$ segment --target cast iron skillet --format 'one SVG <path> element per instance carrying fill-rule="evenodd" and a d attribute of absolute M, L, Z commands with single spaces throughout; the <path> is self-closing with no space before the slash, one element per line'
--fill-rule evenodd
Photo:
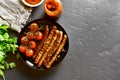
<path fill-rule="evenodd" d="M 18 37 L 18 46 L 20 46 L 21 42 L 20 41 L 21 37 L 25 34 L 24 33 L 29 31 L 29 28 L 28 28 L 30 24 L 35 22 L 36 23 L 40 25 L 38 26 L 44 25 L 48 25 L 49 27 L 56 26 L 57 26 L 57 29 L 63 31 L 63 34 L 66 34 L 68 38 L 68 36 L 66 32 L 62 26 L 57 23 L 53 21 L 49 21 L 44 19 L 36 19 L 38 20 L 34 20 L 25 25 L 25 26 L 20 33 Z M 59 56 L 61 57 L 58 57 L 56 61 L 52 64 L 51 68 L 54 67 L 61 62 L 66 55 L 68 51 L 69 45 L 69 40 L 67 37 L 67 40 L 63 49 L 60 53 Z M 21 57 L 25 63 L 26 64 L 30 67 L 34 69 L 40 70 L 44 70 L 48 68 L 45 68 L 45 66 L 40 67 L 36 67 L 38 66 L 34 64 L 32 59 L 31 58 L 27 58 L 23 53 L 20 53 L 20 50 L 19 52 L 21 56 Z"/>

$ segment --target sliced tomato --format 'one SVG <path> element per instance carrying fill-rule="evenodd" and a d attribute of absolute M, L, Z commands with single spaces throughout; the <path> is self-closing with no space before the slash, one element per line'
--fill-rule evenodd
<path fill-rule="evenodd" d="M 29 41 L 27 37 L 25 36 L 24 35 L 21 39 L 21 43 L 23 44 L 27 44 Z"/>
<path fill-rule="evenodd" d="M 26 49 L 25 54 L 27 57 L 32 57 L 34 53 L 32 49 Z"/>
<path fill-rule="evenodd" d="M 41 40 L 43 37 L 43 33 L 39 31 L 37 31 L 37 33 L 36 31 L 34 35 L 36 40 Z"/>
<path fill-rule="evenodd" d="M 27 47 L 24 45 L 20 45 L 19 48 L 19 50 L 21 53 L 25 53 Z"/>
<path fill-rule="evenodd" d="M 32 49 L 36 48 L 36 42 L 34 41 L 29 41 L 28 46 L 31 50 Z"/>

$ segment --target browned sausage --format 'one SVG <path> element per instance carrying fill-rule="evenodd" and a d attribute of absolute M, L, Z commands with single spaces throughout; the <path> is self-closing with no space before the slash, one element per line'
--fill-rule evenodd
<path fill-rule="evenodd" d="M 45 41 L 43 46 L 35 59 L 34 63 L 37 64 L 38 64 L 38 63 L 45 51 L 48 47 L 51 41 L 52 37 L 53 36 L 55 31 L 57 28 L 56 26 L 53 26 L 51 31 L 50 32 L 50 33 L 46 41 Z"/>
<path fill-rule="evenodd" d="M 58 35 L 57 33 L 57 38 L 54 44 L 49 53 L 44 61 L 44 65 L 47 66 L 48 62 L 49 62 L 51 57 L 55 52 L 59 46 L 61 42 L 63 36 L 63 32 L 61 31 L 59 31 Z"/>
<path fill-rule="evenodd" d="M 46 67 L 49 68 L 51 67 L 53 63 L 56 59 L 59 54 L 62 50 L 65 44 L 67 39 L 67 35 L 64 35 L 63 39 L 59 47 L 54 55 L 47 65 Z"/>
<path fill-rule="evenodd" d="M 46 58 L 46 57 L 49 53 L 50 50 L 54 44 L 57 38 L 57 34 L 60 32 L 57 30 L 56 30 L 54 35 L 53 36 L 51 41 L 48 47 L 42 57 L 40 61 L 39 59 L 38 67 L 40 67 L 43 63 L 43 62 Z"/>

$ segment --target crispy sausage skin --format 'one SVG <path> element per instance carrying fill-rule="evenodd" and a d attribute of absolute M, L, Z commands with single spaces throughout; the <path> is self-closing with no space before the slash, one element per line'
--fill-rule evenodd
<path fill-rule="evenodd" d="M 46 58 L 50 51 L 50 50 L 54 44 L 57 38 L 57 37 L 56 33 L 57 35 L 59 31 L 57 30 L 56 30 L 54 35 L 53 36 L 51 41 L 49 45 L 43 55 L 41 59 L 38 64 L 38 68 L 39 67 L 43 64 L 43 62 Z"/>
<path fill-rule="evenodd" d="M 47 65 L 50 60 L 50 59 L 55 52 L 59 46 L 62 40 L 63 34 L 62 30 L 61 32 L 60 30 L 57 34 L 57 38 L 49 53 L 44 61 L 44 66 L 48 66 Z"/>
<path fill-rule="evenodd" d="M 64 36 L 60 45 L 56 52 L 52 58 L 47 65 L 46 68 L 50 68 L 56 59 L 58 55 L 59 55 L 63 48 L 65 44 L 67 39 L 67 35 L 64 35 Z"/>
<path fill-rule="evenodd" d="M 50 33 L 46 41 L 45 41 L 43 46 L 36 57 L 34 63 L 37 64 L 38 64 L 38 63 L 43 55 L 45 51 L 48 47 L 50 43 L 55 31 L 57 28 L 56 26 L 53 26 L 51 31 L 50 32 Z"/>

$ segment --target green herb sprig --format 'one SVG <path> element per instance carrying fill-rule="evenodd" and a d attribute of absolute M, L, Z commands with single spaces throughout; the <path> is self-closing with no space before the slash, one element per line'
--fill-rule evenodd
<path fill-rule="evenodd" d="M 10 38 L 9 35 L 8 30 L 9 26 L 2 24 L 0 24 L 0 76 L 4 77 L 3 78 L 3 80 L 5 80 L 5 70 L 12 68 L 14 68 L 16 66 L 15 63 L 16 62 L 9 62 L 9 63 L 6 61 L 7 57 L 8 54 L 11 53 L 15 54 L 15 52 L 17 49 L 17 38 L 16 37 Z"/>

